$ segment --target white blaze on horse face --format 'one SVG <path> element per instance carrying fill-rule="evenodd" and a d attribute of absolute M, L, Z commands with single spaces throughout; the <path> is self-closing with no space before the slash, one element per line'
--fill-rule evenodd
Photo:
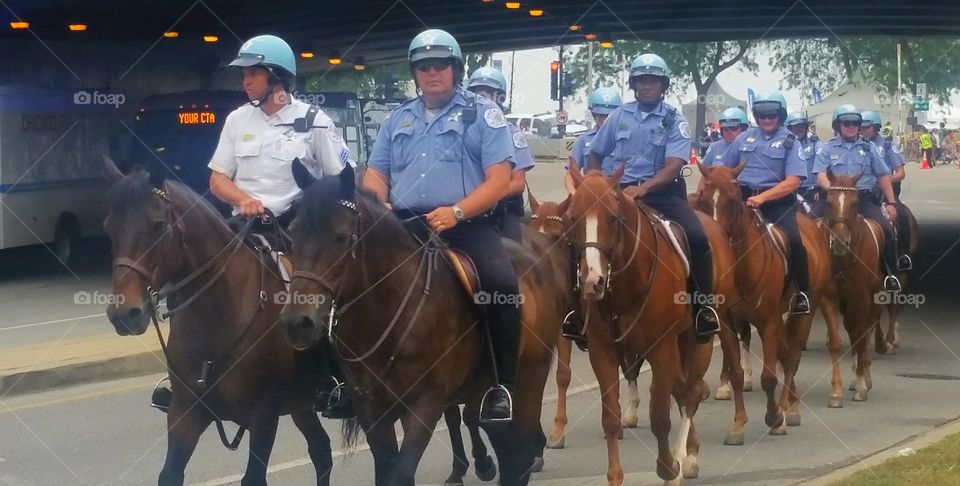
<path fill-rule="evenodd" d="M 720 197 L 720 190 L 714 190 L 713 195 L 713 218 L 715 221 L 719 221 L 720 215 L 719 209 Z"/>
<path fill-rule="evenodd" d="M 838 195 L 838 211 L 841 218 L 845 214 L 846 198 L 846 194 L 844 191 L 840 191 Z"/>
<path fill-rule="evenodd" d="M 587 277 L 588 281 L 592 279 L 596 281 L 595 277 L 602 276 L 602 269 L 599 249 L 592 247 L 587 247 L 585 252 L 588 269 L 587 270 Z M 585 233 L 585 242 L 594 244 L 598 242 L 598 219 L 595 212 L 586 218 Z"/>

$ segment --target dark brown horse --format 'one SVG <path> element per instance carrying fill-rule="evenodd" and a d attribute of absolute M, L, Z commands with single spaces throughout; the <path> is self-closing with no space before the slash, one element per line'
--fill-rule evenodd
<path fill-rule="evenodd" d="M 607 483 L 618 486 L 623 480 L 618 439 L 622 426 L 619 399 L 619 358 L 623 352 L 639 354 L 650 363 L 652 374 L 649 403 L 650 425 L 658 443 L 657 475 L 668 484 L 680 484 L 682 471 L 695 475 L 697 467 L 695 451 L 698 446 L 692 420 L 700 403 L 703 375 L 710 360 L 700 360 L 697 348 L 710 348 L 709 344 L 697 346 L 692 336 L 692 318 L 689 306 L 678 301 L 678 296 L 687 294 L 684 260 L 673 248 L 667 233 L 646 209 L 642 209 L 619 189 L 619 182 L 624 170 L 622 165 L 609 180 L 598 171 L 589 171 L 584 177 L 573 167 L 570 172 L 575 188 L 567 213 L 571 237 L 579 253 L 581 297 L 585 303 L 584 311 L 592 321 L 587 327 L 590 360 L 599 383 L 602 402 L 602 421 L 608 452 Z M 671 446 L 669 435 L 671 427 L 670 406 L 671 397 L 679 403 L 681 421 L 677 442 Z"/>
<path fill-rule="evenodd" d="M 108 317 L 119 335 L 141 335 L 147 330 L 156 309 L 149 290 L 179 284 L 179 290 L 168 299 L 168 305 L 180 307 L 170 319 L 169 341 L 165 349 L 174 394 L 167 418 L 168 448 L 159 484 L 176 486 L 184 482 L 184 470 L 201 435 L 213 420 L 232 421 L 250 431 L 249 458 L 242 485 L 266 485 L 266 472 L 280 416 L 289 414 L 306 439 L 319 484 L 327 486 L 332 465 L 330 441 L 312 407 L 319 376 L 306 365 L 311 362 L 290 348 L 276 322 L 281 308 L 277 296 L 285 290 L 276 265 L 268 256 L 244 245 L 211 205 L 183 185 L 137 170 L 124 177 L 108 159 L 105 166 L 111 185 L 108 195 L 108 214 L 104 226 L 111 241 L 114 259 L 113 290 L 119 302 L 106 308 Z"/>
<path fill-rule="evenodd" d="M 852 387 L 854 401 L 866 401 L 872 382 L 870 371 L 872 363 L 872 350 L 869 340 L 875 326 L 879 327 L 879 320 L 884 297 L 883 276 L 880 272 L 880 262 L 885 241 L 883 231 L 877 223 L 861 216 L 857 209 L 860 194 L 855 185 L 861 176 L 844 176 L 827 173 L 831 186 L 827 191 L 827 208 L 823 221 L 823 232 L 829 238 L 834 278 L 838 286 L 844 325 L 849 336 L 851 347 L 857 358 L 855 369 L 856 377 Z"/>
<path fill-rule="evenodd" d="M 317 297 L 318 305 L 287 304 L 281 315 L 284 332 L 294 347 L 305 350 L 330 336 L 356 403 L 357 416 L 375 459 L 376 485 L 413 485 L 417 466 L 441 415 L 448 406 L 465 402 L 468 415 L 477 413 L 479 399 L 492 381 L 479 309 L 450 268 L 428 244 L 430 236 L 418 231 L 419 240 L 388 210 L 371 195 L 356 188 L 352 169 L 345 169 L 340 176 L 315 181 L 295 163 L 295 176 L 305 191 L 298 216 L 291 227 L 296 272 L 290 293 Z M 559 333 L 563 294 L 555 268 L 537 264 L 538 257 L 516 245 L 507 245 L 521 281 L 523 331 L 519 379 L 514 396 L 514 420 L 509 424 L 483 425 L 497 454 L 502 484 L 525 485 L 542 443 L 540 416 L 543 390 Z M 405 434 L 398 451 L 394 423 L 399 419 Z"/>
<path fill-rule="evenodd" d="M 839 371 L 840 345 L 838 330 L 839 323 L 835 287 L 831 279 L 830 262 L 826 252 L 826 241 L 813 220 L 801 215 L 797 216 L 802 240 L 807 251 L 810 282 L 811 315 L 790 315 L 785 324 L 783 318 L 793 291 L 787 278 L 785 257 L 778 251 L 774 238 L 786 241 L 778 229 L 769 232 L 758 211 L 751 211 L 744 203 L 736 178 L 745 167 L 744 162 L 735 168 L 699 166 L 706 183 L 698 195 L 698 207 L 708 210 L 729 236 L 737 259 L 734 271 L 742 302 L 732 310 L 733 329 L 742 332 L 751 324 L 756 327 L 763 345 L 761 385 L 767 396 L 767 411 L 764 419 L 772 435 L 786 435 L 786 425 L 800 425 L 799 402 L 795 380 L 803 348 L 809 335 L 814 312 L 819 309 L 827 322 L 833 366 L 831 406 L 838 406 L 842 397 Z M 743 445 L 743 427 L 747 418 L 742 406 L 742 389 L 734 381 L 733 388 L 737 409 L 735 422 L 724 443 L 730 445 Z M 784 386 L 779 401 L 775 396 L 777 381 L 776 368 L 779 361 L 784 371 Z M 736 371 L 741 361 L 739 356 L 733 356 L 724 363 Z M 739 353 L 740 348 L 733 348 L 730 352 Z"/>
<path fill-rule="evenodd" d="M 875 349 L 878 354 L 895 354 L 899 352 L 901 338 L 900 325 L 900 317 L 906 305 L 904 301 L 891 299 L 891 303 L 881 306 L 887 311 L 888 321 L 888 329 L 885 337 L 881 323 L 875 327 Z M 918 222 L 911 210 L 903 203 L 897 205 L 898 218 L 905 218 L 910 228 L 910 241 L 898 241 L 898 245 L 906 245 L 907 252 L 911 257 L 915 256 L 919 245 L 918 234 Z M 907 288 L 908 278 L 908 272 L 899 272 L 898 277 L 904 292 Z"/>

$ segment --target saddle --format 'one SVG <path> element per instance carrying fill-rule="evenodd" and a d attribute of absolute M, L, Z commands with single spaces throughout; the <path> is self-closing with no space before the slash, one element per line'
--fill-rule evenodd
<path fill-rule="evenodd" d="M 684 230 L 680 225 L 670 220 L 663 217 L 662 214 L 645 204 L 639 203 L 638 206 L 653 222 L 653 226 L 654 230 L 663 236 L 669 241 L 674 249 L 681 258 L 687 278 L 690 276 L 690 258 L 688 241 Z"/>
<path fill-rule="evenodd" d="M 469 296 L 476 296 L 480 290 L 479 276 L 473 261 L 468 255 L 449 248 L 444 248 L 443 251 L 446 261 L 457 277 L 460 283 Z"/>
<path fill-rule="evenodd" d="M 788 253 L 789 248 L 788 243 L 783 232 L 777 229 L 774 224 L 766 221 L 758 211 L 755 213 L 761 224 L 764 235 L 771 241 L 774 247 L 780 255 L 784 269 L 786 269 L 785 278 L 789 273 L 790 268 L 789 264 Z"/>

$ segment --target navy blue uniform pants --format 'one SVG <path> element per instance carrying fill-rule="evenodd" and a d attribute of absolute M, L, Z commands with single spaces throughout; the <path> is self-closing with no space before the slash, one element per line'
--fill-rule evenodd
<path fill-rule="evenodd" d="M 896 270 L 897 250 L 897 240 L 893 230 L 893 226 L 884 214 L 880 205 L 875 198 L 865 197 L 862 191 L 858 204 L 858 213 L 865 217 L 870 219 L 879 224 L 883 231 L 885 240 L 885 244 L 883 250 L 883 263 L 888 274 L 892 274 Z"/>

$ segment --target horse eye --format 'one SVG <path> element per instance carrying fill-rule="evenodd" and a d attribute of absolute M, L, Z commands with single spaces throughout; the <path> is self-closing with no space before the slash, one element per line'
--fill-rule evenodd
<path fill-rule="evenodd" d="M 346 234 L 341 233 L 336 235 L 335 239 L 335 243 L 340 244 L 344 244 L 348 241 L 349 237 L 347 234 Z"/>
<path fill-rule="evenodd" d="M 152 224 L 152 231 L 155 232 L 160 232 L 164 230 L 166 226 L 166 223 L 162 221 L 159 221 Z"/>

